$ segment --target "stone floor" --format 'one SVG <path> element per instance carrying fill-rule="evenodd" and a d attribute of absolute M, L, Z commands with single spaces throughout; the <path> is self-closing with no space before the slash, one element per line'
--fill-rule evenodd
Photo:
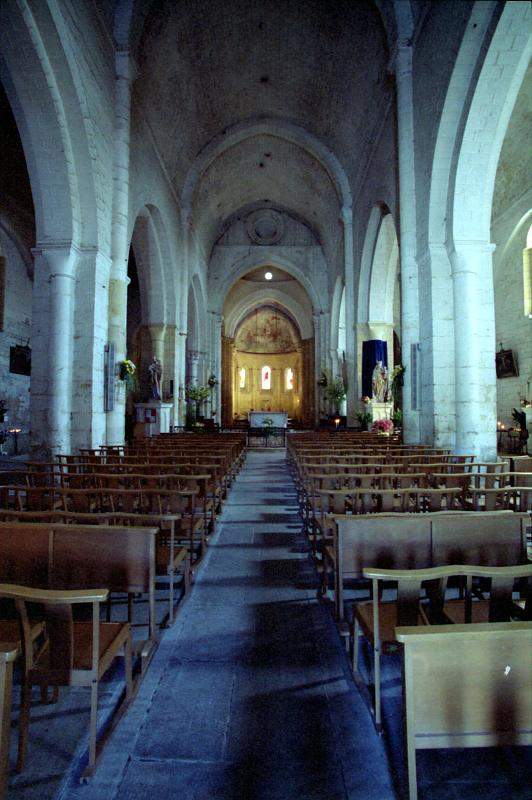
<path fill-rule="evenodd" d="M 295 497 L 283 450 L 251 451 L 224 508 L 217 534 L 173 628 L 166 631 L 137 697 L 111 737 L 92 783 L 79 787 L 78 778 L 86 756 L 83 728 L 88 722 L 87 695 L 76 695 L 56 707 L 37 707 L 31 733 L 37 764 L 30 762 L 27 771 L 10 782 L 9 798 L 20 800 L 147 800 L 152 797 L 196 800 L 384 800 L 401 795 L 404 785 L 400 663 L 385 663 L 383 681 L 385 737 L 377 737 L 369 713 L 353 683 L 348 662 L 327 607 L 316 601 L 316 578 L 301 531 Z M 529 797 L 524 749 L 510 748 L 503 751 L 441 751 L 418 755 L 420 800 L 459 799 L 465 793 L 489 800 Z M 112 699 L 112 682 L 102 702 L 104 714 Z"/>

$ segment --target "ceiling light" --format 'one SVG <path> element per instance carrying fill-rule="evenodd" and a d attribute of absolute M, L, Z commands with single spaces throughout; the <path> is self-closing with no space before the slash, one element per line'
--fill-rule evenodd
<path fill-rule="evenodd" d="M 265 273 L 264 278 L 269 281 L 272 280 L 273 276 L 271 272 L 270 273 L 269 271 Z"/>

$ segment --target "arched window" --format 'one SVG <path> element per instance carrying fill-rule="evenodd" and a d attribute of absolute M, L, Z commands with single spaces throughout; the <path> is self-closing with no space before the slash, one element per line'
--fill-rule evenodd
<path fill-rule="evenodd" d="M 239 389 L 243 390 L 246 386 L 246 370 L 243 366 L 239 371 Z"/>
<path fill-rule="evenodd" d="M 290 367 L 285 368 L 285 391 L 293 391 L 294 387 L 294 370 Z"/>
<path fill-rule="evenodd" d="M 271 368 L 267 365 L 262 367 L 261 374 L 261 389 L 267 391 L 271 390 Z"/>
<path fill-rule="evenodd" d="M 523 253 L 523 277 L 524 299 L 524 314 L 530 318 L 532 318 L 532 224 L 528 231 L 526 241 L 526 247 Z"/>

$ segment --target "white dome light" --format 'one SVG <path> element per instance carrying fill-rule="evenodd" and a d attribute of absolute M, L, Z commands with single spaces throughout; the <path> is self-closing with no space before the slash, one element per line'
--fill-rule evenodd
<path fill-rule="evenodd" d="M 273 276 L 273 274 L 269 271 L 265 273 L 264 278 L 269 281 L 270 280 L 272 280 Z"/>

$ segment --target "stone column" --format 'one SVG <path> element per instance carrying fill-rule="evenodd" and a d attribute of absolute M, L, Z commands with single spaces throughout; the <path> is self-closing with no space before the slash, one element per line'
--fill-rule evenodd
<path fill-rule="evenodd" d="M 345 300 L 346 344 L 345 355 L 346 359 L 347 389 L 346 408 L 348 425 L 354 425 L 359 394 L 356 367 L 355 313 L 354 276 L 353 229 L 353 211 L 351 207 L 343 207 L 342 212 L 342 218 L 344 230 L 344 266 Z"/>
<path fill-rule="evenodd" d="M 70 452 L 70 420 L 72 397 L 72 329 L 76 274 L 77 250 L 69 243 L 48 243 L 37 246 L 33 251 L 36 261 L 36 292 L 32 325 L 33 358 L 32 369 L 32 387 L 30 403 L 32 438 L 32 448 L 48 456 Z"/>
<path fill-rule="evenodd" d="M 145 326 L 149 330 L 152 346 L 152 357 L 156 357 L 164 366 L 165 348 L 165 336 L 166 326 L 163 322 L 159 324 L 149 324 Z"/>
<path fill-rule="evenodd" d="M 175 424 L 181 425 L 185 425 L 186 411 L 185 393 L 186 381 L 186 339 L 187 335 L 186 331 L 180 330 L 176 338 L 176 344 L 177 348 L 176 357 L 176 377 L 177 419 Z"/>
<path fill-rule="evenodd" d="M 416 221 L 413 104 L 412 73 L 412 47 L 410 39 L 403 38 L 398 41 L 395 66 L 397 98 L 400 223 L 401 310 L 402 362 L 406 369 L 403 393 L 403 438 L 406 443 L 418 443 L 420 439 L 419 409 L 420 405 L 419 388 L 420 384 L 419 375 L 420 370 L 418 345 L 419 341 L 419 312 L 418 269 L 416 259 Z"/>
<path fill-rule="evenodd" d="M 316 384 L 321 377 L 322 373 L 326 368 L 326 364 L 322 357 L 320 335 L 320 313 L 315 311 L 313 313 L 314 345 L 315 356 L 314 361 L 314 373 L 313 380 L 316 387 L 315 417 L 314 421 L 316 425 L 319 421 L 321 414 L 323 399 L 323 390 Z"/>
<path fill-rule="evenodd" d="M 497 449 L 496 432 L 497 415 L 496 409 L 495 337 L 494 307 L 491 256 L 495 245 L 481 241 L 455 240 L 452 261 L 455 337 L 456 453 L 473 453 L 479 460 L 492 460 L 496 458 Z"/>
<path fill-rule="evenodd" d="M 211 312 L 211 356 L 212 372 L 218 382 L 212 391 L 213 408 L 216 412 L 215 416 L 216 422 L 221 423 L 221 406 L 222 366 L 222 340 L 223 314 L 216 312 Z"/>
<path fill-rule="evenodd" d="M 131 87 L 135 74 L 135 66 L 128 50 L 117 50 L 115 57 L 115 108 L 112 246 L 112 265 L 109 285 L 108 338 L 109 343 L 114 345 L 115 368 L 110 368 L 115 380 L 114 407 L 107 415 L 107 444 L 122 444 L 124 440 L 125 406 L 125 388 L 118 385 L 116 364 L 126 358 L 127 304 L 127 288 L 129 281 L 127 274 L 129 247 L 128 235 L 129 189 L 130 124 L 131 104 Z"/>
<path fill-rule="evenodd" d="M 198 385 L 198 376 L 200 357 L 200 353 L 197 351 L 190 351 L 187 353 L 189 380 L 190 385 Z"/>

